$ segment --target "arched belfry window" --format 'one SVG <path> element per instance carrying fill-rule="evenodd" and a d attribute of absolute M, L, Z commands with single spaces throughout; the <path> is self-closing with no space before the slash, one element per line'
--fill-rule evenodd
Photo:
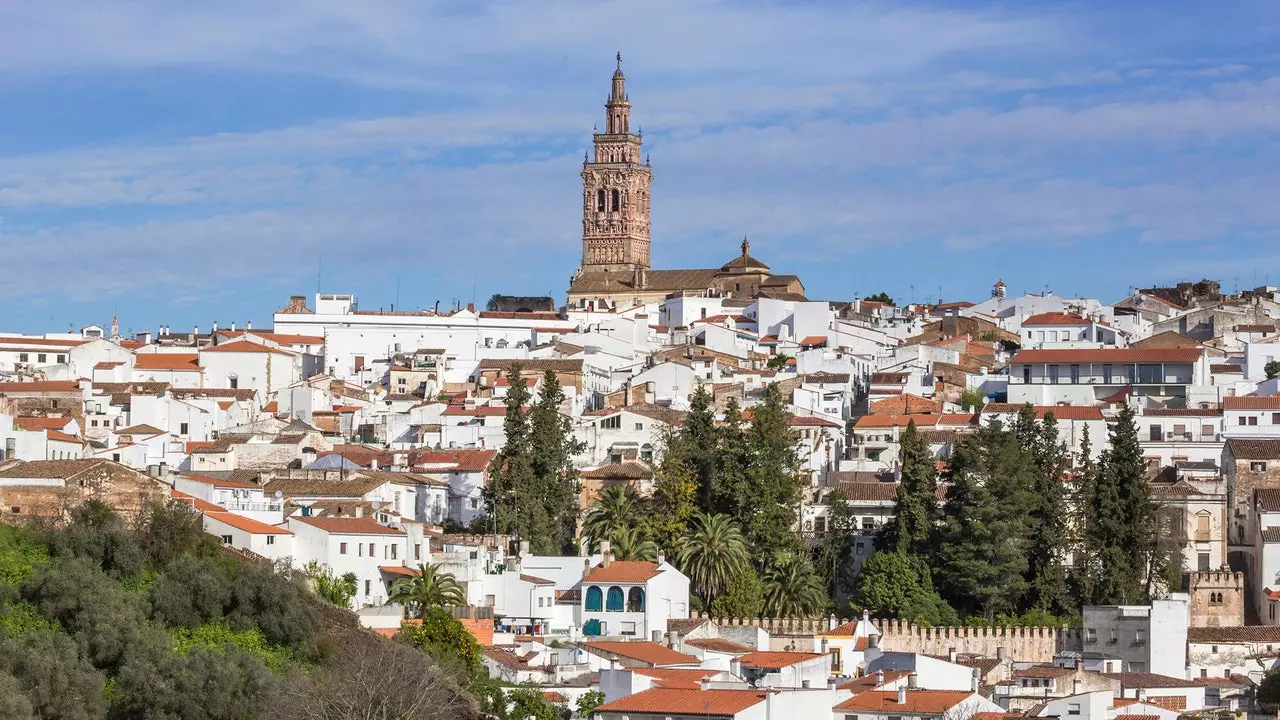
<path fill-rule="evenodd" d="M 612 210 L 616 211 L 620 210 L 620 193 L 618 189 L 614 189 L 612 192 Z"/>
<path fill-rule="evenodd" d="M 597 210 L 602 212 L 606 210 L 606 194 L 604 189 L 599 189 L 597 192 Z"/>

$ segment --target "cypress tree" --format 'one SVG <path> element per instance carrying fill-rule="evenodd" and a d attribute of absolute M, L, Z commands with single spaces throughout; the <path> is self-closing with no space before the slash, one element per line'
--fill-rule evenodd
<path fill-rule="evenodd" d="M 796 441 L 781 394 L 776 385 L 766 386 L 764 401 L 752 407 L 752 418 L 743 432 L 746 464 L 744 496 L 737 498 L 742 511 L 736 516 L 743 524 L 749 547 L 759 553 L 757 560 L 761 567 L 771 564 L 771 558 L 780 553 L 799 554 L 801 543 L 795 529 L 803 480 L 796 448 Z"/>
<path fill-rule="evenodd" d="M 1087 426 L 1083 429 L 1079 455 L 1073 474 L 1074 491 L 1072 496 L 1070 530 L 1073 534 L 1070 544 L 1074 558 L 1073 575 L 1079 605 L 1098 604 L 1098 572 L 1097 559 L 1099 554 L 1098 525 L 1096 512 L 1097 486 L 1097 468 L 1092 455 L 1092 442 Z"/>
<path fill-rule="evenodd" d="M 929 552 L 931 539 L 939 516 L 937 499 L 938 473 L 930 448 L 911 420 L 900 438 L 900 454 L 901 477 L 897 492 L 893 520 L 883 526 L 877 541 L 878 549 L 923 556 Z"/>
<path fill-rule="evenodd" d="M 584 451 L 585 445 L 574 437 L 569 419 L 559 411 L 567 398 L 553 371 L 546 371 L 538 398 L 529 413 L 531 484 L 530 491 L 534 502 L 525 504 L 532 507 L 530 535 L 531 550 L 540 554 L 553 554 L 572 549 L 579 511 L 580 486 L 572 458 Z"/>
<path fill-rule="evenodd" d="M 717 429 L 716 469 L 709 507 L 703 509 L 708 512 L 726 514 L 736 519 L 745 526 L 745 514 L 750 504 L 750 489 L 747 472 L 750 459 L 747 443 L 746 429 L 742 419 L 742 411 L 735 398 L 731 398 L 726 405 L 723 422 Z"/>
<path fill-rule="evenodd" d="M 532 527 L 527 520 L 528 506 L 535 499 L 528 495 L 533 475 L 530 431 L 525 409 L 530 400 L 530 393 L 520 377 L 521 365 L 514 362 L 508 369 L 509 389 L 505 399 L 506 411 L 504 421 L 505 444 L 491 462 L 489 483 L 484 492 L 487 511 L 494 518 L 496 532 L 527 538 Z"/>
<path fill-rule="evenodd" d="M 1065 445 L 1059 441 L 1056 420 L 1051 412 L 1046 413 L 1043 421 L 1035 422 L 1034 411 L 1031 411 L 1030 451 L 1034 460 L 1034 474 L 1030 497 L 1031 504 L 1028 545 L 1028 580 L 1031 592 L 1030 607 L 1055 613 L 1067 610 L 1067 593 L 1065 560 L 1068 543 L 1066 516 L 1066 490 L 1063 483 L 1067 468 L 1068 454 Z"/>

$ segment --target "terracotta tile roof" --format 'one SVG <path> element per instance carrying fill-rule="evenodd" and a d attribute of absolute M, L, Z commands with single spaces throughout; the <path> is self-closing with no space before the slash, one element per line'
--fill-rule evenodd
<path fill-rule="evenodd" d="M 583 359 L 531 358 L 517 360 L 497 358 L 486 358 L 481 360 L 478 366 L 478 371 L 493 370 L 498 370 L 505 373 L 513 364 L 520 364 L 522 372 L 542 372 L 549 370 L 556 372 L 582 372 Z"/>
<path fill-rule="evenodd" d="M 1188 642 L 1197 643 L 1220 644 L 1243 643 L 1280 643 L 1280 626 L 1261 626 L 1198 627 L 1188 628 Z"/>
<path fill-rule="evenodd" d="M 197 450 L 209 447 L 213 445 L 213 441 L 189 441 L 185 443 L 185 451 L 187 454 L 191 454 Z"/>
<path fill-rule="evenodd" d="M 659 405 L 648 403 L 638 403 L 631 405 L 614 408 L 605 408 L 585 413 L 583 417 L 607 417 L 623 412 L 627 412 L 639 415 L 674 426 L 682 425 L 687 414 L 686 412 Z"/>
<path fill-rule="evenodd" d="M 1243 366 L 1236 364 L 1223 363 L 1219 364 L 1210 364 L 1210 372 L 1217 374 L 1224 374 L 1228 373 L 1233 374 L 1243 374 L 1244 370 Z"/>
<path fill-rule="evenodd" d="M 1255 505 L 1261 510 L 1265 512 L 1280 512 L 1280 488 L 1259 488 L 1254 490 L 1254 497 Z"/>
<path fill-rule="evenodd" d="M 453 416 L 487 417 L 506 416 L 506 409 L 503 405 L 476 406 L 470 409 L 460 406 L 449 405 L 442 415 Z"/>
<path fill-rule="evenodd" d="M 712 678 L 720 672 L 713 669 L 652 668 L 631 668 L 630 671 L 634 674 L 652 678 L 654 687 L 659 687 L 677 689 L 699 689 L 701 680 Z"/>
<path fill-rule="evenodd" d="M 20 429 L 28 431 L 45 430 L 61 430 L 71 423 L 74 419 L 70 417 L 15 417 L 13 420 L 14 426 Z"/>
<path fill-rule="evenodd" d="M 1222 404 L 1224 410 L 1280 410 L 1280 396 L 1235 396 L 1223 398 Z"/>
<path fill-rule="evenodd" d="M 1191 687 L 1197 686 L 1194 681 L 1148 672 L 1124 672 L 1120 673 L 1104 673 L 1108 677 L 1120 681 L 1124 688 L 1168 688 Z"/>
<path fill-rule="evenodd" d="M 1235 332 L 1258 333 L 1269 333 L 1277 331 L 1275 324 L 1239 324 L 1234 327 Z"/>
<path fill-rule="evenodd" d="M 124 470 L 135 475 L 143 474 L 118 464 L 102 459 L 69 459 L 65 460 L 49 460 L 21 461 L 0 470 L 0 477 L 25 479 L 30 478 L 71 480 L 82 473 L 104 466 L 114 470 Z"/>
<path fill-rule="evenodd" d="M 678 688 L 654 688 L 598 706 L 596 713 L 648 714 L 666 716 L 731 717 L 764 701 L 767 693 L 761 690 L 745 690 L 711 689 L 705 690 Z"/>
<path fill-rule="evenodd" d="M 825 346 L 828 339 L 826 336 L 806 336 L 798 342 L 803 347 L 814 347 Z"/>
<path fill-rule="evenodd" d="M 1263 543 L 1280 543 L 1280 527 L 1269 527 L 1261 530 L 1260 535 Z"/>
<path fill-rule="evenodd" d="M 202 354 L 211 352 L 220 353 L 238 353 L 275 354 L 294 357 L 295 353 L 248 340 L 235 340 L 230 342 L 199 349 Z"/>
<path fill-rule="evenodd" d="M 974 425 L 978 424 L 979 414 L 975 413 L 962 413 L 958 414 L 954 413 L 944 413 L 938 417 L 937 425 L 965 426 Z"/>
<path fill-rule="evenodd" d="M 1035 326 L 1088 325 L 1093 321 L 1079 315 L 1056 312 L 1048 312 L 1029 316 L 1022 321 L 1021 325 L 1026 326 L 1031 325 Z"/>
<path fill-rule="evenodd" d="M 552 585 L 556 584 L 552 581 L 521 573 L 519 577 L 522 581 L 537 585 Z"/>
<path fill-rule="evenodd" d="M 35 381 L 31 382 L 0 382 L 0 394 L 43 393 L 68 392 L 74 392 L 80 389 L 79 381 Z"/>
<path fill-rule="evenodd" d="M 700 661 L 694 656 L 679 652 L 654 642 L 648 641 L 593 641 L 582 644 L 587 648 L 603 653 L 635 660 L 657 666 L 688 664 L 696 664 Z"/>
<path fill-rule="evenodd" d="M 629 583 L 634 584 L 646 582 L 660 573 L 656 563 L 644 561 L 630 561 L 612 560 L 608 568 L 602 564 L 597 564 L 583 579 L 583 583 Z"/>
<path fill-rule="evenodd" d="M 1116 715 L 1112 720 L 1160 720 L 1160 716 L 1155 714 L 1142 714 L 1122 713 Z"/>
<path fill-rule="evenodd" d="M 123 362 L 102 361 L 95 364 L 93 368 L 95 370 L 109 370 L 124 364 Z"/>
<path fill-rule="evenodd" d="M 898 691 L 885 691 L 875 690 L 864 692 L 836 705 L 833 709 L 837 711 L 858 711 L 883 714 L 939 715 L 973 696 L 972 692 L 941 690 L 917 690 L 907 690 L 905 703 L 898 703 Z"/>
<path fill-rule="evenodd" d="M 849 501 L 896 501 L 899 483 L 895 482 L 839 482 L 837 486 L 838 491 Z"/>
<path fill-rule="evenodd" d="M 43 346 L 69 348 L 84 344 L 85 340 L 72 340 L 41 338 L 36 338 L 5 336 L 0 336 L 0 345 L 18 345 Z"/>
<path fill-rule="evenodd" d="M 225 508 L 177 490 L 170 489 L 170 496 L 173 500 L 190 506 L 202 512 L 225 512 Z"/>
<path fill-rule="evenodd" d="M 1251 460 L 1269 460 L 1280 459 L 1280 439 L 1260 439 L 1228 438 L 1225 443 L 1232 455 L 1238 460 L 1242 459 Z"/>
<path fill-rule="evenodd" d="M 244 338 L 247 334 L 274 342 L 280 345 L 319 345 L 324 344 L 324 338 L 320 336 L 278 333 L 267 331 L 260 331 L 256 330 L 242 331 L 219 330 L 217 334 L 223 337 L 233 338 L 237 337 Z"/>
<path fill-rule="evenodd" d="M 145 424 L 140 424 L 113 431 L 117 435 L 140 435 L 153 436 L 167 433 L 167 431 Z"/>
<path fill-rule="evenodd" d="M 443 450 L 435 450 L 419 456 L 411 462 L 415 465 L 443 465 L 450 464 L 454 466 L 446 469 L 452 472 L 485 472 L 496 455 L 498 450 L 488 449 L 447 449 Z"/>
<path fill-rule="evenodd" d="M 876 372 L 870 374 L 869 384 L 905 384 L 910 377 L 910 373 L 904 372 Z"/>
<path fill-rule="evenodd" d="M 1106 348 L 1102 349 L 1036 349 L 1022 350 L 1010 360 L 1010 364 L 1063 363 L 1155 363 L 1159 362 L 1180 363 L 1190 363 L 1199 360 L 1202 351 L 1198 348 L 1156 348 L 1150 349 L 1128 348 Z"/>
<path fill-rule="evenodd" d="M 1057 678 L 1071 676 L 1075 674 L 1075 668 L 1046 664 L 1042 664 L 1020 669 L 1014 670 L 1012 676 L 1016 678 Z"/>
<path fill-rule="evenodd" d="M 1096 406 L 1080 406 L 1038 405 L 1033 407 L 1038 419 L 1043 419 L 1047 413 L 1052 412 L 1055 418 L 1061 420 L 1104 420 L 1101 408 Z M 1008 413 L 1017 414 L 1021 409 L 1021 405 L 1014 403 L 990 403 L 982 408 L 982 414 Z"/>
<path fill-rule="evenodd" d="M 701 618 L 669 618 L 667 621 L 667 631 L 673 631 L 683 636 L 695 629 L 707 623 L 708 620 Z"/>
<path fill-rule="evenodd" d="M 855 695 L 878 688 L 876 672 L 837 684 L 837 689 L 852 691 Z M 885 685 L 891 682 L 909 676 L 911 671 L 886 670 L 883 673 Z"/>
<path fill-rule="evenodd" d="M 701 638 L 686 640 L 684 644 L 711 652 L 743 654 L 752 652 L 752 648 L 742 644 L 719 638 Z"/>
<path fill-rule="evenodd" d="M 379 566 L 380 573 L 405 577 L 418 577 L 420 572 L 412 568 L 404 566 Z"/>
<path fill-rule="evenodd" d="M 810 416 L 793 415 L 790 420 L 789 425 L 792 427 L 820 427 L 843 428 L 841 424 L 828 419 L 818 417 Z"/>
<path fill-rule="evenodd" d="M 291 531 L 285 528 L 275 526 L 228 512 L 222 512 L 206 511 L 204 515 L 208 518 L 249 533 L 261 535 L 293 535 Z"/>
<path fill-rule="evenodd" d="M 183 473 L 181 476 L 191 480 L 216 487 L 247 489 L 260 489 L 263 487 L 255 483 L 241 482 L 228 479 L 223 479 L 211 477 L 206 475 L 191 473 Z"/>
<path fill-rule="evenodd" d="M 653 477 L 653 472 L 646 464 L 639 462 L 630 461 L 628 462 L 608 464 L 600 467 L 581 471 L 578 477 L 588 479 L 647 479 Z"/>
<path fill-rule="evenodd" d="M 193 371 L 197 372 L 202 369 L 198 361 L 198 353 L 166 353 L 156 352 L 137 354 L 134 358 L 134 369 L 144 371 Z"/>
<path fill-rule="evenodd" d="M 943 403 L 912 394 L 903 392 L 903 394 L 873 403 L 870 407 L 870 414 L 877 415 L 941 414 L 943 410 Z"/>
<path fill-rule="evenodd" d="M 220 398 L 240 401 L 251 400 L 256 395 L 257 391 L 251 388 L 209 388 L 174 388 L 170 391 L 175 398 Z"/>
<path fill-rule="evenodd" d="M 1143 416 L 1160 417 L 1206 417 L 1223 416 L 1223 411 L 1221 407 L 1214 407 L 1212 408 L 1144 408 L 1141 413 Z"/>
<path fill-rule="evenodd" d="M 354 518 L 304 517 L 299 516 L 294 516 L 290 518 L 332 534 L 351 535 L 405 535 L 404 530 L 381 525 L 370 517 Z"/>
<path fill-rule="evenodd" d="M 758 668 L 764 670 L 776 670 L 796 664 L 827 656 L 820 654 L 800 652 L 766 651 L 756 651 L 738 657 L 737 661 L 745 666 Z"/>
<path fill-rule="evenodd" d="M 927 427 L 935 428 L 940 415 L 863 415 L 855 424 L 855 428 L 905 427 L 912 423 L 919 429 Z"/>

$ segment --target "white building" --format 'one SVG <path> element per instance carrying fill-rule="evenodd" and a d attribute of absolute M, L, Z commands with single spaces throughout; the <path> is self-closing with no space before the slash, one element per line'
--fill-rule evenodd
<path fill-rule="evenodd" d="M 1086 606 L 1083 610 L 1083 642 L 1085 651 L 1105 652 L 1123 659 L 1125 673 L 1151 673 L 1174 677 L 1185 677 L 1187 664 L 1186 648 L 1189 619 L 1188 611 L 1189 597 L 1184 593 L 1173 593 L 1148 605 L 1114 606 Z"/>
<path fill-rule="evenodd" d="M 207 511 L 202 514 L 204 531 L 218 537 L 223 544 L 238 549 L 248 551 L 272 560 L 283 560 L 294 556 L 293 540 L 295 535 L 287 528 L 262 522 L 230 512 L 219 512 Z"/>
<path fill-rule="evenodd" d="M 357 591 L 352 603 L 355 608 L 386 604 L 387 591 L 379 568 L 384 565 L 403 566 L 411 554 L 405 529 L 379 524 L 375 519 L 367 517 L 311 517 L 293 516 L 288 519 L 288 528 L 293 532 L 295 565 L 302 567 L 313 561 L 337 577 L 353 572 L 357 579 Z"/>
<path fill-rule="evenodd" d="M 689 618 L 689 579 L 667 561 L 660 552 L 658 562 L 613 560 L 606 548 L 601 562 L 587 571 L 581 582 L 581 609 L 577 624 L 587 635 L 648 638 L 653 630 L 665 632 L 668 619 Z"/>

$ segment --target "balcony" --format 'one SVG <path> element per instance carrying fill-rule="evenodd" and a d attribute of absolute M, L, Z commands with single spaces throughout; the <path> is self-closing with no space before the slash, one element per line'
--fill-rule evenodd
<path fill-rule="evenodd" d="M 280 512 L 282 508 L 281 502 L 253 502 L 231 501 L 224 503 L 220 503 L 222 507 L 231 512 Z"/>
<path fill-rule="evenodd" d="M 1167 431 L 1159 433 L 1149 433 L 1144 442 L 1151 443 L 1165 442 L 1174 443 L 1218 443 L 1223 441 L 1222 433 L 1209 433 L 1205 434 L 1192 432 L 1178 432 Z"/>

